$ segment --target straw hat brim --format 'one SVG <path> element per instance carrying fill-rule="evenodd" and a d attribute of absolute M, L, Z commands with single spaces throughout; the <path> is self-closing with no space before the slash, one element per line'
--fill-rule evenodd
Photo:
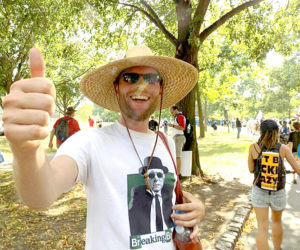
<path fill-rule="evenodd" d="M 159 73 L 163 80 L 163 99 L 162 108 L 165 109 L 177 103 L 187 95 L 193 88 L 196 84 L 198 79 L 198 72 L 195 67 L 181 60 L 173 58 L 160 56 L 138 56 L 134 57 L 129 57 L 112 62 L 98 68 L 84 76 L 80 83 L 80 88 L 83 94 L 96 104 L 107 109 L 118 112 L 120 111 L 115 92 L 113 83 L 120 73 L 125 69 L 136 66 L 147 66 L 155 68 Z M 159 105 L 157 105 L 157 109 L 159 109 Z"/>

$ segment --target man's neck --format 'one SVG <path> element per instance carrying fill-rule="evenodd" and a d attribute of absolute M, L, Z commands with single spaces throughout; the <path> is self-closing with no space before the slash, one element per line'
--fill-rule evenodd
<path fill-rule="evenodd" d="M 126 122 L 125 124 L 124 117 L 121 115 L 118 121 L 124 126 L 126 127 L 127 124 L 128 129 L 133 130 L 138 132 L 147 133 L 152 133 L 154 132 L 149 129 L 148 119 L 144 121 L 136 121 L 129 118 L 126 118 Z"/>

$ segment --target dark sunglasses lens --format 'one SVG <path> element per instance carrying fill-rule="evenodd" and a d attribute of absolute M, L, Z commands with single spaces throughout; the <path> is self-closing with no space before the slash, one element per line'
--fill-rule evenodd
<path fill-rule="evenodd" d="M 155 173 L 150 173 L 149 176 L 150 180 L 151 179 L 155 178 Z M 158 178 L 162 178 L 163 176 L 163 174 L 162 173 L 158 173 L 156 174 Z"/>
<path fill-rule="evenodd" d="M 124 81 L 128 82 L 129 83 L 133 83 L 133 84 L 138 82 L 139 78 L 139 74 L 135 73 L 125 73 L 123 76 Z"/>
<path fill-rule="evenodd" d="M 157 176 L 160 178 L 164 177 L 163 176 L 163 174 L 161 173 L 157 173 Z"/>
<path fill-rule="evenodd" d="M 144 80 L 148 83 L 156 83 L 160 81 L 160 76 L 157 74 L 145 74 L 144 76 Z"/>

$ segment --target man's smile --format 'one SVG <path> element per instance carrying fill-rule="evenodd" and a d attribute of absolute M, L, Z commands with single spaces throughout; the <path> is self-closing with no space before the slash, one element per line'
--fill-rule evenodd
<path fill-rule="evenodd" d="M 142 101 L 146 101 L 150 99 L 150 97 L 140 95 L 136 95 L 134 96 L 130 96 L 131 99 L 135 101 L 140 101 L 141 100 Z"/>

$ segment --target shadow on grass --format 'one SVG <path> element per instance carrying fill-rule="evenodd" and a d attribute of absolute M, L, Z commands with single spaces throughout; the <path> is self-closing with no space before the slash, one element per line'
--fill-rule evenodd
<path fill-rule="evenodd" d="M 210 137 L 198 140 L 198 144 L 200 153 L 200 157 L 202 156 L 219 155 L 231 153 L 241 153 L 248 152 L 248 147 L 249 149 L 250 144 L 254 142 L 254 138 L 243 138 L 239 139 L 233 138 L 229 135 L 224 134 L 226 135 L 221 135 L 213 137 Z"/>
<path fill-rule="evenodd" d="M 18 198 L 15 190 L 15 186 L 13 181 L 11 172 L 0 172 L 0 235 L 0 249 L 84 249 L 85 239 L 86 215 L 86 201 L 82 185 L 76 184 L 72 191 L 62 195 L 54 204 L 47 209 L 41 210 L 33 210 L 24 205 Z"/>

